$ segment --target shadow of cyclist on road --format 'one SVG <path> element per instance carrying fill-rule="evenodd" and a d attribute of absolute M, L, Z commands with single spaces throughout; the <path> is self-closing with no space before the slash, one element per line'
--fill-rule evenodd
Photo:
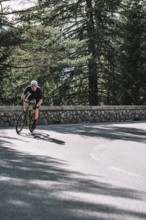
<path fill-rule="evenodd" d="M 24 136 L 30 138 L 39 139 L 37 140 L 42 140 L 58 144 L 63 145 L 65 145 L 65 142 L 61 140 L 55 138 L 51 138 L 49 134 L 38 132 L 34 132 L 36 133 L 30 133 L 32 134 L 28 133 L 30 134 L 22 133 L 21 132 L 20 136 Z"/>
<path fill-rule="evenodd" d="M 66 143 L 64 141 L 54 138 L 50 138 L 50 135 L 43 133 L 34 133 L 30 135 L 32 136 L 36 139 L 45 140 L 45 141 L 54 142 L 54 143 L 63 145 Z"/>

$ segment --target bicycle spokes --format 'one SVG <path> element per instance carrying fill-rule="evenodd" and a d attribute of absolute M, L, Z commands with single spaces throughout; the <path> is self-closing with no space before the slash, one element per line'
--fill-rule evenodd
<path fill-rule="evenodd" d="M 26 121 L 27 114 L 24 112 L 22 112 L 18 118 L 18 119 L 16 123 L 16 131 L 18 135 L 22 130 L 23 128 L 26 124 L 27 120 Z"/>

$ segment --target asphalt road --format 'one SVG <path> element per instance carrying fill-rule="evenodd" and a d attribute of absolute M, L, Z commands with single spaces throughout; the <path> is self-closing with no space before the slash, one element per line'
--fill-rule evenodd
<path fill-rule="evenodd" d="M 39 126 L 32 136 L 27 128 L 22 131 L 21 135 L 17 135 L 14 128 L 9 128 L 0 129 L 0 220 L 142 220 L 146 219 L 146 122 L 135 122 L 131 123 L 109 123 L 62 125 Z"/>

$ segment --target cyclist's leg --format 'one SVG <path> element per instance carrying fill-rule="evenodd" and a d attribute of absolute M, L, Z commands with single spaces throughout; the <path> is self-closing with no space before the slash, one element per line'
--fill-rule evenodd
<path fill-rule="evenodd" d="M 24 112 L 27 112 L 29 108 L 29 102 L 26 101 L 31 101 L 33 98 L 32 94 L 29 94 L 26 98 L 24 102 Z"/>
<path fill-rule="evenodd" d="M 34 130 L 36 127 L 39 116 L 39 108 L 35 108 L 34 111 L 34 121 L 32 126 Z M 36 99 L 36 105 L 35 105 L 36 107 L 39 100 Z"/>
<path fill-rule="evenodd" d="M 34 111 L 34 116 L 35 120 L 38 120 L 39 116 L 39 108 L 36 108 Z"/>
<path fill-rule="evenodd" d="M 25 102 L 24 103 L 24 112 L 27 112 L 29 108 L 29 103 Z"/>
<path fill-rule="evenodd" d="M 37 105 L 39 101 L 39 99 L 35 99 L 36 102 L 34 110 L 34 117 L 36 121 L 38 120 L 39 116 L 39 107 L 36 108 Z"/>

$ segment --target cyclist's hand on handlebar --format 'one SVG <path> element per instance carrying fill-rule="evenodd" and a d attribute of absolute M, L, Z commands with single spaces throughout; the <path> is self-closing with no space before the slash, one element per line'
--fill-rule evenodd
<path fill-rule="evenodd" d="M 39 109 L 39 107 L 35 105 L 33 108 L 35 111 L 38 107 Z"/>
<path fill-rule="evenodd" d="M 21 100 L 24 101 L 25 99 L 25 95 L 23 93 L 21 96 Z"/>

